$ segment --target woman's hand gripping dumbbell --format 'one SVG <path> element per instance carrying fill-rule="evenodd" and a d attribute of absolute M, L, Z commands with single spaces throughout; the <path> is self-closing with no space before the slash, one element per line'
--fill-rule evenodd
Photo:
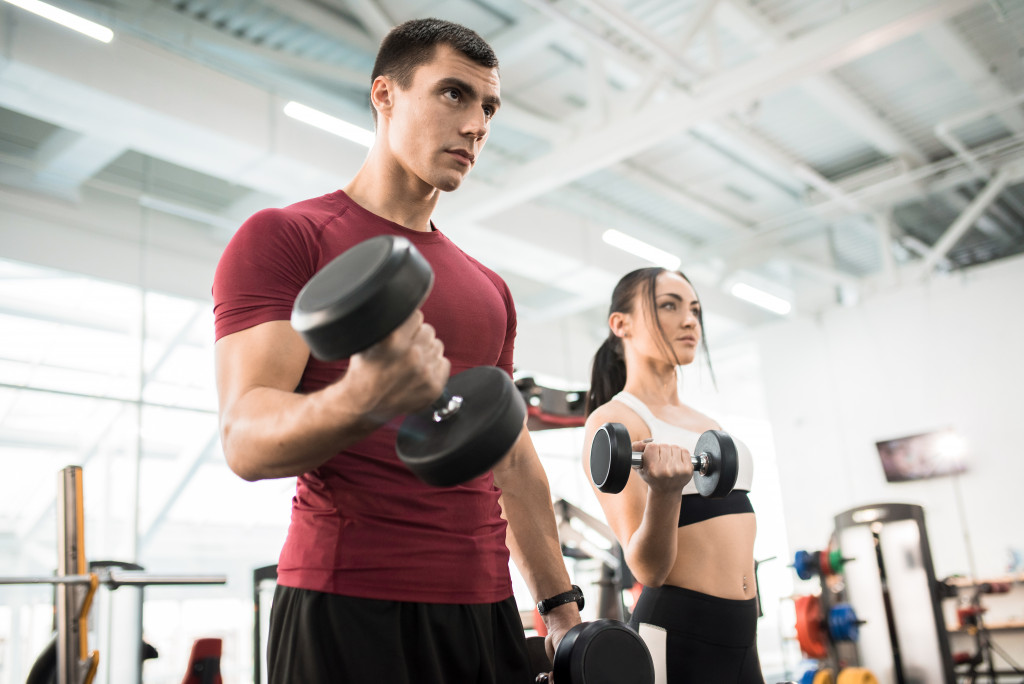
<path fill-rule="evenodd" d="M 631 440 L 626 427 L 619 423 L 605 423 L 596 432 L 593 439 L 590 458 L 591 475 L 594 483 L 600 491 L 607 493 L 620 493 L 628 480 L 631 468 L 640 469 L 644 464 L 644 453 L 632 451 Z M 727 496 L 736 484 L 739 468 L 739 460 L 736 445 L 727 433 L 717 430 L 708 430 L 699 437 L 691 458 L 693 469 L 693 482 L 698 492 L 704 497 L 719 498 Z"/>

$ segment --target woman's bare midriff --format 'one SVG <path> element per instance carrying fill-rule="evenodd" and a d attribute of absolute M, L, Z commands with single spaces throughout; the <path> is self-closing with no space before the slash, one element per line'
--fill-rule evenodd
<path fill-rule="evenodd" d="M 664 583 L 723 598 L 740 600 L 753 598 L 756 594 L 753 555 L 753 547 L 756 534 L 756 521 L 753 513 L 742 513 L 716 517 L 679 528 L 676 561 Z"/>

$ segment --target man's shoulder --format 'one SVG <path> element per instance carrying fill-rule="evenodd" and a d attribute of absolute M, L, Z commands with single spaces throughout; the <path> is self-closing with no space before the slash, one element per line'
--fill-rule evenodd
<path fill-rule="evenodd" d="M 254 220 L 264 222 L 289 223 L 300 225 L 317 225 L 345 211 L 349 206 L 337 192 L 310 198 L 281 207 L 273 207 L 265 208 L 253 214 L 249 221 Z"/>

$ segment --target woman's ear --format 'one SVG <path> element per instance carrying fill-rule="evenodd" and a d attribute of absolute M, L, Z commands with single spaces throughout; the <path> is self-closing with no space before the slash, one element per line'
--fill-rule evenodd
<path fill-rule="evenodd" d="M 613 334 L 617 337 L 621 338 L 625 338 L 629 336 L 630 323 L 630 319 L 629 315 L 621 312 L 613 312 L 609 317 L 608 325 Z"/>

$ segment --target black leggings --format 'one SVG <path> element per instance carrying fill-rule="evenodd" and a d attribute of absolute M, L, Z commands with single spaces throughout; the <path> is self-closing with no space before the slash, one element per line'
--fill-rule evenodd
<path fill-rule="evenodd" d="M 269 684 L 524 684 L 532 682 L 535 674 L 529 671 L 524 628 L 513 597 L 495 604 L 430 604 L 356 598 L 286 587 L 278 584 L 274 598 L 268 642 Z"/>
<path fill-rule="evenodd" d="M 641 634 L 654 656 L 658 684 L 764 684 L 757 653 L 756 632 L 758 613 L 756 599 L 742 600 L 725 599 L 674 586 L 663 586 L 658 588 L 645 587 L 633 611 L 630 626 Z"/>

